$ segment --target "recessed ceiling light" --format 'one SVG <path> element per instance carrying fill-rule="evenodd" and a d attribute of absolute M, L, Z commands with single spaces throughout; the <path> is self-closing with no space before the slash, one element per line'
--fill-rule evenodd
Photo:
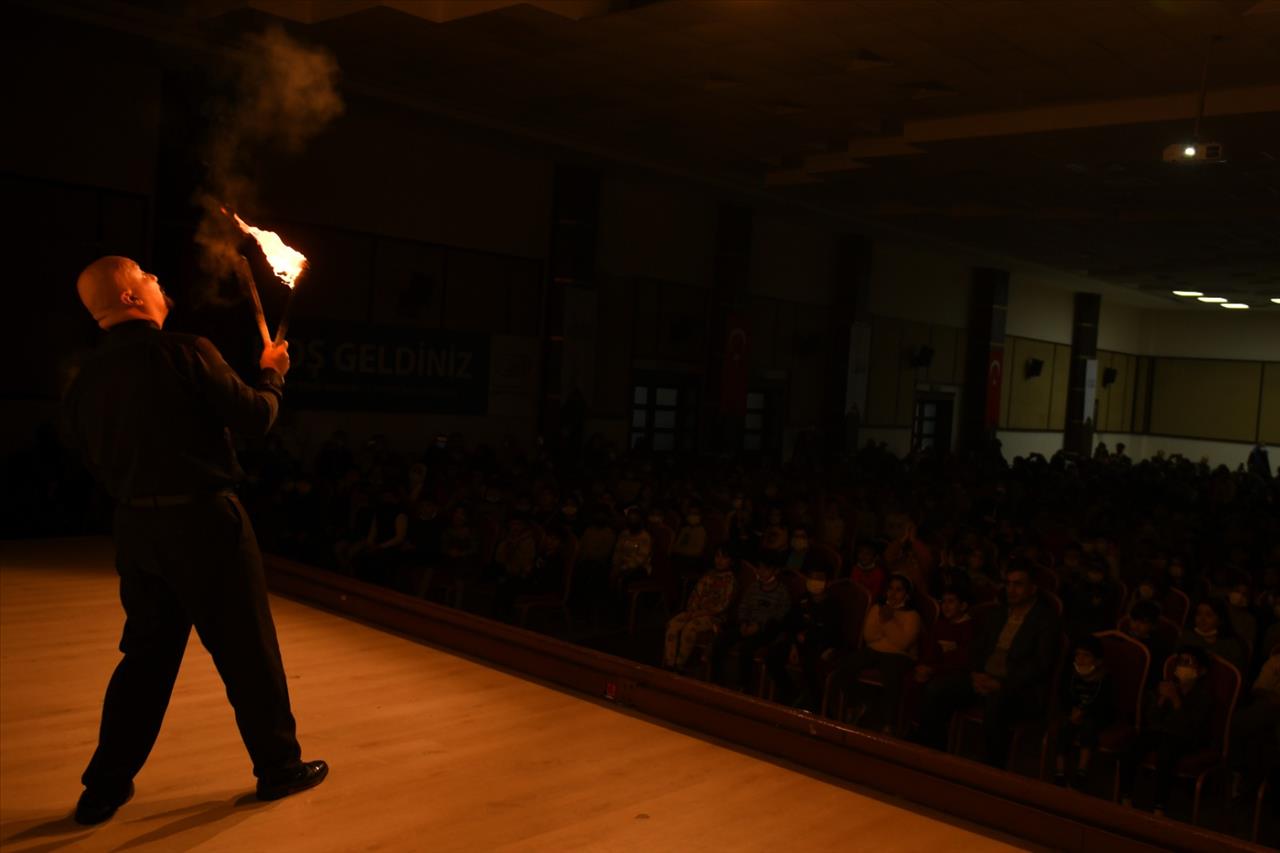
<path fill-rule="evenodd" d="M 1198 297 L 1198 301 L 1209 303 L 1226 303 L 1230 300 L 1222 297 L 1202 296 Z"/>
<path fill-rule="evenodd" d="M 1220 307 L 1231 309 L 1247 309 L 1251 306 L 1245 303 L 1222 303 Z"/>
<path fill-rule="evenodd" d="M 1188 145 L 1184 147 L 1183 152 L 1183 156 L 1190 158 L 1195 156 L 1197 150 L 1194 145 Z"/>
<path fill-rule="evenodd" d="M 1187 290 L 1175 290 L 1171 292 L 1176 296 L 1185 297 L 1198 297 L 1203 296 L 1203 293 L 1199 291 Z"/>

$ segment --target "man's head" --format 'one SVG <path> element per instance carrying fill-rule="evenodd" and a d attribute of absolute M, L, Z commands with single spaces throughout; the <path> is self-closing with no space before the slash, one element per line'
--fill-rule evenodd
<path fill-rule="evenodd" d="M 1140 600 L 1134 604 L 1130 611 L 1129 618 L 1129 633 L 1139 639 L 1149 639 L 1160 620 L 1160 608 L 1156 602 L 1148 600 Z"/>
<path fill-rule="evenodd" d="M 1037 588 L 1029 567 L 1022 563 L 1014 563 L 1007 570 L 1005 580 L 1006 602 L 1011 607 L 1016 607 L 1028 604 L 1034 598 Z"/>
<path fill-rule="evenodd" d="M 162 328 L 172 303 L 161 288 L 155 275 L 144 272 L 135 261 L 120 256 L 106 256 L 88 265 L 77 280 L 77 289 L 81 301 L 101 328 L 106 329 L 131 320 L 144 320 L 153 322 Z"/>
<path fill-rule="evenodd" d="M 957 587 L 948 587 L 943 593 L 940 606 L 943 617 L 949 621 L 954 622 L 963 617 L 969 606 L 969 600 L 967 594 L 961 589 Z"/>

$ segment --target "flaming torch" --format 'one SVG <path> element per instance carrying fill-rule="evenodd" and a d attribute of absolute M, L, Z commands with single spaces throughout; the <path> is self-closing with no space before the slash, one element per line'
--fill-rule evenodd
<path fill-rule="evenodd" d="M 284 340 L 288 327 L 288 313 L 293 292 L 297 282 L 307 267 L 307 258 L 301 253 L 284 243 L 276 232 L 258 228 L 247 223 L 234 212 L 229 212 L 244 233 L 253 237 L 261 248 L 269 264 L 277 276 L 289 289 L 289 297 L 283 309 L 274 340 L 277 345 Z M 261 309 L 255 285 L 250 274 L 249 281 L 253 289 L 255 304 L 261 318 Z"/>

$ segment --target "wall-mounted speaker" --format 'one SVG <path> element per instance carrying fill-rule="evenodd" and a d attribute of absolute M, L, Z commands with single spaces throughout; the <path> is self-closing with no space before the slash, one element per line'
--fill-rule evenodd
<path fill-rule="evenodd" d="M 933 348 L 929 346 L 923 346 L 918 349 L 911 351 L 909 359 L 909 365 L 913 368 L 929 367 L 933 359 L 935 352 Z"/>
<path fill-rule="evenodd" d="M 1029 379 L 1040 376 L 1043 370 L 1044 362 L 1042 359 L 1034 358 L 1029 358 L 1025 365 L 1025 377 Z"/>
<path fill-rule="evenodd" d="M 1103 387 L 1108 387 L 1112 385 L 1116 382 L 1118 374 L 1116 369 L 1108 367 L 1103 370 L 1102 379 L 1102 383 Z"/>

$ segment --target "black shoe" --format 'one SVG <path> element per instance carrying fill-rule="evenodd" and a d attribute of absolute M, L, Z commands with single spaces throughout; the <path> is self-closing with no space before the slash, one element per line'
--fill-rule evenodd
<path fill-rule="evenodd" d="M 74 820 L 79 824 L 88 826 L 100 824 L 108 820 L 115 814 L 119 807 L 128 802 L 134 794 L 134 785 L 130 783 L 125 791 L 112 794 L 106 794 L 88 789 L 83 792 L 78 800 L 74 814 Z"/>
<path fill-rule="evenodd" d="M 304 763 L 291 774 L 277 781 L 260 780 L 257 786 L 256 796 L 260 800 L 268 801 L 282 798 L 317 786 L 326 779 L 329 769 L 327 763 L 321 759 Z"/>

